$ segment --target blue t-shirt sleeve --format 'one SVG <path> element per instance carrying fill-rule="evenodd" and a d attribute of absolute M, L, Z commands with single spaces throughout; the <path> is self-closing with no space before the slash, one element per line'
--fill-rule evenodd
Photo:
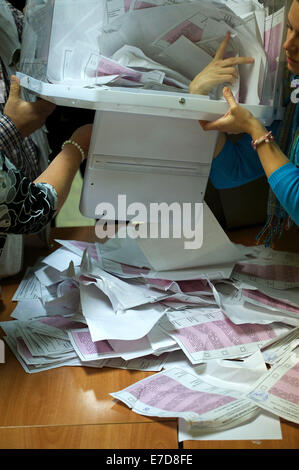
<path fill-rule="evenodd" d="M 279 201 L 294 222 L 299 226 L 299 170 L 296 166 L 291 163 L 287 163 L 272 173 L 268 179 L 269 184 L 276 196 Z"/>
<path fill-rule="evenodd" d="M 246 133 L 238 142 L 233 143 L 227 139 L 225 144 L 222 150 L 217 157 L 213 160 L 210 174 L 210 178 L 215 188 L 220 189 L 226 189 L 244 185 L 265 175 L 264 171 L 259 159 L 258 154 L 253 148 L 251 144 L 252 137 Z M 281 121 L 275 120 L 267 129 L 272 131 L 275 138 L 276 138 L 279 132 Z"/>
<path fill-rule="evenodd" d="M 251 145 L 251 138 L 249 135 L 245 135 L 240 141 L 233 143 L 231 141 L 227 140 L 222 150 L 217 157 L 213 160 L 211 168 L 210 177 L 213 186 L 218 189 L 225 189 L 232 188 L 243 185 L 259 178 L 265 175 L 263 168 L 261 164 L 257 153 Z"/>

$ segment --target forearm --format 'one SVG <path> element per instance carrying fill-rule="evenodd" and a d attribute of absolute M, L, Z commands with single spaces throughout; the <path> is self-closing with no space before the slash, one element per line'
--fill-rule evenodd
<path fill-rule="evenodd" d="M 279 148 L 275 142 L 269 143 L 264 142 L 259 144 L 257 148 L 257 152 L 261 163 L 264 169 L 265 173 L 268 178 L 272 175 L 272 173 L 281 167 L 289 162 L 288 158 L 284 154 Z M 253 141 L 257 140 L 268 132 L 266 128 L 257 120 L 254 120 L 252 127 L 251 125 L 250 134 Z"/>
<path fill-rule="evenodd" d="M 57 211 L 59 211 L 64 203 L 69 193 L 74 177 L 80 166 L 81 160 L 81 154 L 75 146 L 71 144 L 67 144 L 61 152 L 56 157 L 49 166 L 34 182 L 37 183 L 41 182 L 49 184 L 55 188 L 58 198 L 58 204 Z"/>

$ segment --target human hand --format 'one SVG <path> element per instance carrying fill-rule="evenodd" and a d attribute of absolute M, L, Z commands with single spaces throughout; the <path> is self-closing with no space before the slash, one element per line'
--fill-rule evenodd
<path fill-rule="evenodd" d="M 236 102 L 232 93 L 229 87 L 225 87 L 223 90 L 223 95 L 229 105 L 229 109 L 225 115 L 217 120 L 212 122 L 206 121 L 200 121 L 202 128 L 206 131 L 215 130 L 229 134 L 235 134 L 246 133 L 253 135 L 256 131 L 265 130 L 264 126 L 245 108 L 241 106 Z"/>
<path fill-rule="evenodd" d="M 87 124 L 80 127 L 74 131 L 70 139 L 73 140 L 79 144 L 83 150 L 86 157 L 88 154 L 91 136 L 92 134 L 92 129 L 93 125 L 91 124 Z"/>
<path fill-rule="evenodd" d="M 218 48 L 214 58 L 209 65 L 198 74 L 192 81 L 189 86 L 189 93 L 195 94 L 208 95 L 213 88 L 221 84 L 228 83 L 234 84 L 238 77 L 238 71 L 236 67 L 237 65 L 254 63 L 254 58 L 246 57 L 234 57 L 226 59 L 223 59 L 231 36 L 229 32 L 228 32 Z"/>
<path fill-rule="evenodd" d="M 23 138 L 28 136 L 38 129 L 42 127 L 48 117 L 54 110 L 56 106 L 54 104 L 38 98 L 36 102 L 28 102 L 21 99 L 21 88 L 19 80 L 16 76 L 12 76 L 11 81 L 9 97 L 5 106 L 3 112 L 13 123 L 21 134 Z"/>

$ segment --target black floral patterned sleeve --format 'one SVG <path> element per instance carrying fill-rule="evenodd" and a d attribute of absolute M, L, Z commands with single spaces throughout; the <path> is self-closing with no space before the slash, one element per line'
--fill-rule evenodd
<path fill-rule="evenodd" d="M 0 152 L 0 255 L 4 246 L 7 234 L 12 233 L 17 234 L 36 233 L 43 229 L 51 219 L 55 213 L 57 206 L 57 194 L 55 190 L 51 185 L 44 183 L 33 183 L 27 178 L 6 158 Z"/>
<path fill-rule="evenodd" d="M 23 29 L 23 24 L 24 16 L 22 12 L 18 9 L 13 6 L 8 0 L 5 0 L 14 18 L 15 24 L 17 29 L 20 42 L 21 42 L 21 40 Z"/>

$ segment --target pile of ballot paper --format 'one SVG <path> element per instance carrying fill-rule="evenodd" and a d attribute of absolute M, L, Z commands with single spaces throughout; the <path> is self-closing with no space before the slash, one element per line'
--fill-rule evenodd
<path fill-rule="evenodd" d="M 250 422 L 259 422 L 259 430 L 264 425 L 257 420 L 270 420 L 272 433 L 278 417 L 299 423 L 299 255 L 276 251 L 269 248 L 236 246 L 227 239 L 221 242 L 224 252 L 230 247 L 239 253 L 239 260 L 234 260 L 225 271 L 221 266 L 209 271 L 205 266 L 156 272 L 151 263 L 156 264 L 149 250 L 145 252 L 137 239 L 116 237 L 104 243 L 91 243 L 68 240 L 56 240 L 61 246 L 55 251 L 28 269 L 13 298 L 17 303 L 9 321 L 0 323 L 5 333 L 5 340 L 26 372 L 35 373 L 62 366 L 107 367 L 157 372 L 121 391 L 111 390 L 111 395 L 124 403 L 135 412 L 148 416 L 180 418 L 180 441 L 233 428 L 239 431 Z M 176 242 L 167 239 L 169 246 Z"/>
<path fill-rule="evenodd" d="M 231 87 L 235 95 L 241 103 L 260 104 L 267 93 L 265 87 L 269 86 L 268 95 L 273 98 L 274 83 L 279 60 L 286 15 L 285 7 L 279 8 L 281 2 L 274 0 L 274 13 L 257 0 L 152 0 L 148 1 L 132 0 L 108 0 L 98 2 L 83 0 L 81 9 L 78 1 L 76 10 L 66 2 L 56 2 L 54 13 L 46 79 L 51 83 L 76 84 L 81 85 L 95 84 L 102 86 L 133 87 L 169 91 L 187 91 L 191 80 L 210 63 L 227 32 L 231 33 L 231 39 L 224 57 L 239 56 L 255 57 L 255 64 L 238 66 L 240 79 Z M 210 94 L 213 99 L 222 98 L 221 87 Z"/>

